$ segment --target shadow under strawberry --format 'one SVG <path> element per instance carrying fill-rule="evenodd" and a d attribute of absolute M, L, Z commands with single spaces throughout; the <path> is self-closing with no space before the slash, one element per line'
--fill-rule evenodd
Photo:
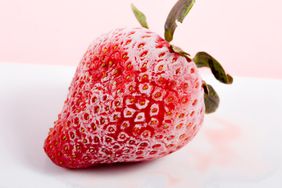
<path fill-rule="evenodd" d="M 94 166 L 88 168 L 74 169 L 66 169 L 67 171 L 77 173 L 75 172 L 84 173 L 89 173 L 105 175 L 110 174 L 111 176 L 115 174 L 117 175 L 122 173 L 125 172 L 129 172 L 137 170 L 141 168 L 144 168 L 149 165 L 154 165 L 162 161 L 158 160 L 149 160 L 151 161 L 146 161 L 130 162 L 126 162 L 103 164 L 98 164 Z"/>

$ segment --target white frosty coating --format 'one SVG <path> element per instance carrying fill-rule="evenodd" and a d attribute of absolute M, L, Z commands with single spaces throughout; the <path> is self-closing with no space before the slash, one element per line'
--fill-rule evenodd
<path fill-rule="evenodd" d="M 118 29 L 111 32 L 100 37 L 91 44 L 83 59 L 77 69 L 76 74 L 71 85 L 70 90 L 66 104 L 61 115 L 61 119 L 65 118 L 73 123 L 76 117 L 79 122 L 79 126 L 84 129 L 83 136 L 74 135 L 73 144 L 77 142 L 77 139 L 88 138 L 93 145 L 98 140 L 100 145 L 97 151 L 94 153 L 90 151 L 91 145 L 81 157 L 90 157 L 92 164 L 101 163 L 145 160 L 163 156 L 185 145 L 196 133 L 203 119 L 203 91 L 201 87 L 201 80 L 196 70 L 195 64 L 187 61 L 184 57 L 171 53 L 167 45 L 157 47 L 160 43 L 160 37 L 156 34 L 142 28 L 137 28 L 133 29 Z M 111 45 L 114 43 L 119 44 L 121 48 L 127 55 L 128 59 L 124 62 L 124 66 L 131 62 L 134 71 L 140 71 L 139 75 L 131 75 L 128 79 L 132 81 L 123 83 L 113 79 L 115 74 L 114 70 L 109 70 L 100 81 L 94 81 L 89 70 L 89 64 L 95 63 L 95 54 L 100 54 L 102 49 Z M 161 84 L 153 86 L 151 81 L 158 82 L 162 78 L 169 80 L 170 89 L 165 90 L 161 88 Z M 80 112 L 74 112 L 72 102 L 77 102 L 80 98 L 86 104 Z M 136 101 L 132 102 L 129 98 L 124 100 L 124 96 L 131 95 L 129 96 L 140 97 L 140 93 L 146 97 L 143 103 Z M 116 139 L 111 136 L 116 130 L 127 130 L 129 126 L 132 128 L 131 136 L 124 132 L 119 133 Z M 109 89 L 104 86 L 107 85 L 113 89 L 121 87 L 124 91 L 120 93 L 116 92 L 109 93 Z M 140 132 L 143 127 L 154 127 L 156 132 L 152 134 L 151 130 L 147 130 Z M 165 106 L 162 106 L 164 113 L 160 114 L 160 107 L 158 102 L 165 101 Z M 167 106 L 170 102 L 177 104 L 173 111 Z M 116 105 L 118 101 L 122 107 L 123 111 L 112 113 L 119 109 Z M 70 134 L 71 128 L 63 127 L 65 134 Z M 94 131 L 88 126 L 92 123 L 96 125 Z M 146 117 L 144 111 L 148 108 L 148 112 L 151 117 Z M 85 111 L 89 115 L 89 119 L 85 120 Z M 117 122 L 123 115 L 123 121 L 118 124 Z M 140 83 L 143 78 L 151 80 Z M 83 81 L 83 87 L 79 87 L 80 81 Z M 193 100 L 197 100 L 196 104 L 192 106 Z M 73 149 L 71 154 L 75 154 L 77 150 Z M 158 120 L 161 115 L 163 118 L 162 122 Z M 121 76 L 127 76 L 124 70 Z M 121 139 L 126 143 L 120 144 Z M 156 126 L 162 123 L 163 126 L 159 127 Z M 121 54 L 112 54 L 113 57 Z M 136 87 L 137 91 L 132 92 Z M 191 73 L 192 68 L 195 72 Z M 85 95 L 88 91 L 89 95 Z M 141 156 L 141 151 L 144 151 Z"/>

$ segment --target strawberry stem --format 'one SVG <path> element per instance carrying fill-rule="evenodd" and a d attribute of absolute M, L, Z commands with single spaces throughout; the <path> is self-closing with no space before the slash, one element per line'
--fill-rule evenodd
<path fill-rule="evenodd" d="M 177 25 L 176 21 L 182 23 L 184 19 L 191 9 L 193 7 L 195 0 L 178 0 L 171 10 L 166 20 L 165 25 L 165 39 L 169 42 L 173 40 L 173 36 Z"/>

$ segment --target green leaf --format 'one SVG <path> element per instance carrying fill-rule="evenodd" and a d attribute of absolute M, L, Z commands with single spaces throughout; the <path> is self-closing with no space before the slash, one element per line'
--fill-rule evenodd
<path fill-rule="evenodd" d="M 171 50 L 176 53 L 182 56 L 191 56 L 186 52 L 181 49 L 181 48 L 174 45 L 170 45 Z"/>
<path fill-rule="evenodd" d="M 205 95 L 206 94 L 209 94 L 209 91 L 207 83 L 203 80 L 202 82 L 203 82 L 202 86 L 204 90 Z"/>
<path fill-rule="evenodd" d="M 205 109 L 205 113 L 210 114 L 208 113 L 212 113 L 216 111 L 219 105 L 220 101 L 218 94 L 216 92 L 211 85 L 207 84 L 206 85 L 206 86 L 208 90 L 207 94 L 205 91 L 204 97 Z"/>
<path fill-rule="evenodd" d="M 145 13 L 143 13 L 132 4 L 131 3 L 131 8 L 136 18 L 141 25 L 143 27 L 148 29 L 149 28 L 146 20 L 146 16 L 143 14 Z"/>
<path fill-rule="evenodd" d="M 177 26 L 176 20 L 177 21 L 181 23 L 182 23 L 184 19 L 189 12 L 193 5 L 195 1 L 196 0 L 178 0 L 178 1 L 171 10 L 167 18 L 165 25 L 165 39 L 169 42 L 173 40 L 173 38 L 174 32 Z"/>
<path fill-rule="evenodd" d="M 232 84 L 233 80 L 232 76 L 231 76 L 225 72 L 224 68 L 221 65 L 217 60 L 207 53 L 205 52 L 198 52 L 194 58 L 193 59 L 198 68 L 205 67 L 209 67 L 211 70 L 216 79 L 223 83 L 228 84 Z"/>

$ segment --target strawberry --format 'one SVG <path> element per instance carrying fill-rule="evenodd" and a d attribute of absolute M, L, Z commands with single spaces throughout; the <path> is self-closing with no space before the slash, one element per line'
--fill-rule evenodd
<path fill-rule="evenodd" d="M 214 112 L 218 105 L 219 99 L 214 89 L 203 81 L 200 76 L 197 67 L 210 67 L 216 78 L 224 83 L 232 83 L 232 77 L 226 74 L 218 62 L 206 52 L 200 52 L 192 59 L 189 54 L 177 47 L 170 44 L 176 26 L 175 20 L 183 21 L 183 11 L 190 9 L 194 1 L 185 1 L 179 0 L 171 11 L 165 26 L 165 39 L 147 29 L 148 25 L 144 14 L 132 5 L 135 16 L 144 28 L 116 29 L 96 39 L 89 47 L 78 67 L 75 74 L 62 110 L 50 131 L 44 145 L 44 150 L 53 162 L 60 166 L 68 168 L 84 168 L 103 163 L 130 162 L 157 159 L 178 150 L 190 141 L 198 131 L 203 121 L 205 112 Z"/>

